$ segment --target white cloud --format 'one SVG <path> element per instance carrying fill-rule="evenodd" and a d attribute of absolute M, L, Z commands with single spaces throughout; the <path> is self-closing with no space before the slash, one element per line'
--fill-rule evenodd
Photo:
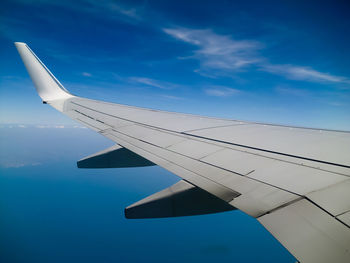
<path fill-rule="evenodd" d="M 239 94 L 240 92 L 240 90 L 235 89 L 223 86 L 213 86 L 204 90 L 207 95 L 219 97 L 228 97 Z"/>
<path fill-rule="evenodd" d="M 100 1 L 93 0 L 73 1 L 51 0 L 38 0 L 34 3 L 42 5 L 44 4 L 49 5 L 58 6 L 71 9 L 76 11 L 99 15 L 103 14 L 105 18 L 119 19 L 128 18 L 134 20 L 141 20 L 142 18 L 139 10 L 143 8 L 130 7 L 124 4 L 118 3 L 113 0 L 98 0 Z M 16 0 L 19 2 L 26 4 L 33 4 L 33 0 Z"/>
<path fill-rule="evenodd" d="M 309 93 L 308 91 L 296 88 L 286 87 L 282 86 L 278 86 L 274 89 L 280 94 L 290 96 L 290 95 L 300 97 L 304 97 L 308 95 L 309 95 Z"/>
<path fill-rule="evenodd" d="M 37 125 L 36 128 L 40 128 L 41 129 L 46 128 L 50 128 L 50 126 L 44 125 Z"/>
<path fill-rule="evenodd" d="M 329 105 L 337 107 L 343 106 L 344 104 L 340 102 L 334 101 L 330 102 L 328 102 L 328 106 Z"/>
<path fill-rule="evenodd" d="M 309 67 L 305 67 L 290 65 L 263 65 L 260 70 L 283 76 L 290 79 L 296 80 L 300 80 L 314 82 L 324 82 L 345 83 L 349 83 L 350 85 L 350 80 L 344 77 L 332 75 L 328 73 L 319 72 Z"/>
<path fill-rule="evenodd" d="M 177 96 L 169 95 L 163 94 L 165 95 L 161 95 L 161 97 L 168 99 L 175 100 L 182 100 L 185 98 Z"/>
<path fill-rule="evenodd" d="M 93 75 L 90 73 L 86 72 L 82 72 L 82 75 L 86 77 L 90 77 Z"/>
<path fill-rule="evenodd" d="M 348 78 L 318 71 L 312 68 L 286 64 L 284 65 L 269 63 L 267 58 L 262 57 L 258 52 L 264 45 L 258 41 L 248 40 L 238 40 L 234 39 L 230 36 L 217 34 L 209 29 L 200 30 L 196 29 L 180 28 L 165 28 L 163 31 L 174 38 L 198 47 L 189 58 L 199 59 L 200 64 L 200 68 L 194 71 L 206 77 L 216 77 L 222 75 L 229 75 L 241 70 L 246 69 L 250 66 L 254 66 L 259 70 L 274 74 L 283 76 L 289 79 L 306 81 L 310 82 L 327 83 L 337 83 L 350 84 L 350 79 Z"/>
<path fill-rule="evenodd" d="M 184 86 L 181 85 L 172 83 L 149 78 L 143 77 L 131 77 L 127 79 L 129 80 L 128 81 L 132 83 L 142 84 L 148 86 L 155 87 L 161 89 L 169 90 L 170 89 L 174 89 L 179 88 Z"/>
<path fill-rule="evenodd" d="M 128 79 L 132 82 L 134 82 L 147 85 L 148 86 L 156 87 L 162 89 L 167 89 L 169 88 L 165 86 L 163 82 L 162 84 L 160 81 L 149 78 L 141 77 L 132 77 Z"/>
<path fill-rule="evenodd" d="M 58 129 L 62 129 L 66 127 L 63 125 L 37 125 L 34 127 L 41 129 L 53 129 L 51 128 Z"/>
<path fill-rule="evenodd" d="M 121 14 L 133 19 L 140 20 L 141 18 L 141 16 L 139 14 L 137 9 L 135 8 L 129 8 L 123 7 L 120 5 L 119 5 L 113 1 L 91 1 L 91 3 L 95 4 L 99 2 L 103 2 L 107 3 L 107 7 L 109 10 L 118 12 Z"/>
<path fill-rule="evenodd" d="M 260 60 L 256 54 L 256 51 L 262 46 L 259 42 L 247 40 L 233 40 L 230 36 L 217 34 L 208 29 L 202 30 L 182 28 L 171 29 L 165 27 L 164 32 L 173 37 L 184 42 L 197 46 L 197 48 L 189 58 L 194 58 L 200 61 L 201 70 L 220 70 L 215 73 L 218 74 L 237 71 L 245 68 L 252 64 L 256 64 Z"/>

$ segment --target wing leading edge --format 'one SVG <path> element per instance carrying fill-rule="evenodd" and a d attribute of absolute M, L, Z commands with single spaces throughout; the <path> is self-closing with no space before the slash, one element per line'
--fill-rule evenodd
<path fill-rule="evenodd" d="M 182 178 L 185 182 L 151 196 L 127 208 L 130 217 L 150 217 L 148 211 L 152 211 L 159 216 L 173 215 L 175 210 L 164 211 L 164 204 L 176 204 L 176 215 L 182 215 L 183 211 L 193 210 L 191 214 L 196 214 L 195 208 L 178 201 L 185 197 L 194 199 L 193 193 L 200 192 L 194 196 L 209 204 L 214 197 L 217 202 L 213 205 L 236 208 L 256 218 L 301 262 L 349 262 L 350 256 L 350 136 L 349 132 L 310 129 L 227 120 L 152 110 L 91 100 L 72 95 L 65 89 L 25 43 L 15 43 L 21 57 L 42 100 L 73 119 L 94 130 L 117 143 L 122 147 L 153 164 L 157 164 Z M 102 160 L 111 167 L 110 159 L 101 158 L 106 155 L 104 151 L 101 156 L 92 156 L 91 161 Z M 206 193 L 213 197 L 205 200 Z M 178 193 L 173 189 L 180 189 Z"/>

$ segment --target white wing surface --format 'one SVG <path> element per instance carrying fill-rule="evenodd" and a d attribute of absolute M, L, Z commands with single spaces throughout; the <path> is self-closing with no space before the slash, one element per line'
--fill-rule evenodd
<path fill-rule="evenodd" d="M 103 152 L 103 156 L 108 156 L 107 167 L 125 167 L 151 165 L 156 164 L 181 177 L 183 181 L 163 191 L 144 199 L 128 208 L 126 212 L 134 218 L 153 217 L 148 214 L 143 216 L 136 213 L 143 213 L 148 209 L 157 209 L 159 203 L 172 205 L 172 209 L 165 213 L 157 211 L 160 217 L 223 211 L 236 208 L 254 217 L 270 231 L 300 262 L 350 262 L 350 132 L 301 128 L 212 118 L 147 109 L 86 99 L 72 95 L 62 86 L 25 43 L 15 43 L 16 46 L 42 100 L 73 119 L 103 135 L 119 145 Z M 84 167 L 92 168 L 100 156 L 93 155 L 83 160 Z M 121 159 L 117 162 L 112 161 L 123 153 L 120 149 L 125 149 L 129 157 L 127 162 Z M 191 199 L 191 206 L 181 207 L 186 196 Z M 188 212 L 193 206 L 196 211 Z M 213 205 L 224 207 L 215 209 Z"/>

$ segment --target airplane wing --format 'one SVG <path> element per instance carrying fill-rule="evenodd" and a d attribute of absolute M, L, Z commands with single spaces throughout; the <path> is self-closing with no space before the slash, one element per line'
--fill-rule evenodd
<path fill-rule="evenodd" d="M 182 178 L 180 182 L 162 191 L 148 197 L 125 209 L 126 218 L 144 218 L 178 216 L 210 213 L 238 209 L 255 218 L 301 262 L 350 262 L 350 132 L 302 128 L 204 117 L 135 107 L 87 99 L 70 94 L 51 73 L 26 44 L 16 42 L 16 47 L 43 102 L 117 143 L 113 147 L 78 161 L 78 167 L 90 168 L 129 167 L 158 165 Z"/>

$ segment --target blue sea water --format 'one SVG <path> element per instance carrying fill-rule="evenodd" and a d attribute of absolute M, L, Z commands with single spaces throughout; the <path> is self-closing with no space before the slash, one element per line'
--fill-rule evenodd
<path fill-rule="evenodd" d="M 127 206 L 180 180 L 175 176 L 159 167 L 89 170 L 76 168 L 76 160 L 110 145 L 110 142 L 88 130 L 75 128 L 37 128 L 33 127 L 19 128 L 1 127 L 0 132 L 0 156 L 1 160 L 0 179 L 0 262 L 172 262 L 294 262 L 295 260 L 256 220 L 238 211 L 234 211 L 210 215 L 162 219 L 128 220 L 124 218 L 123 210 Z"/>

